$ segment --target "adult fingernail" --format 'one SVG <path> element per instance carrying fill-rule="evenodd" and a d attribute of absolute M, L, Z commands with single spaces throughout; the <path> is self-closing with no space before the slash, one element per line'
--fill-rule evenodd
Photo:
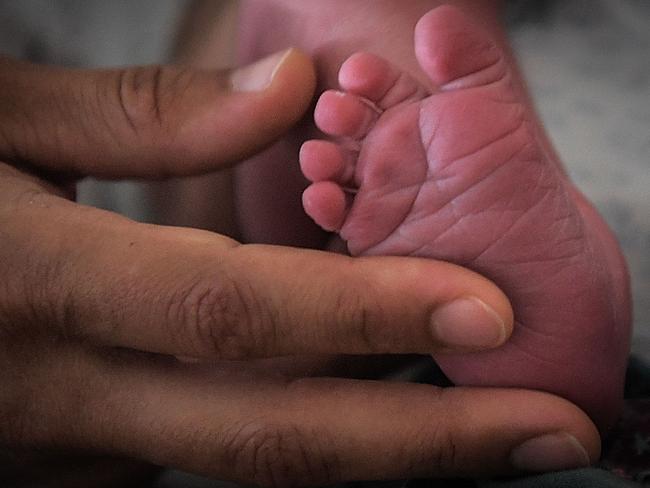
<path fill-rule="evenodd" d="M 512 451 L 510 459 L 512 466 L 517 470 L 529 472 L 549 472 L 589 467 L 592 463 L 586 450 L 575 437 L 567 433 L 558 433 L 541 436 L 527 441 Z"/>
<path fill-rule="evenodd" d="M 238 69 L 231 74 L 231 81 L 232 87 L 235 91 L 246 92 L 255 92 L 262 91 L 270 86 L 275 76 L 293 50 L 289 49 L 269 56 L 248 66 Z"/>
<path fill-rule="evenodd" d="M 464 297 L 439 307 L 432 316 L 433 332 L 436 340 L 451 349 L 486 349 L 495 348 L 503 344 L 507 334 L 504 320 L 489 306 L 478 298 L 470 297 Z"/>
<path fill-rule="evenodd" d="M 502 345 L 506 339 L 506 327 L 504 321 L 491 307 L 481 300 L 472 296 L 458 299 L 439 308 L 433 313 L 432 321 L 433 331 L 436 340 L 451 349 L 490 349 Z"/>

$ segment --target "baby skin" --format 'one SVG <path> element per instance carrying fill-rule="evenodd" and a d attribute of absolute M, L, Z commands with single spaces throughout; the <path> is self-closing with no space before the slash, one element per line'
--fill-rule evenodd
<path fill-rule="evenodd" d="M 353 255 L 400 255 L 444 260 L 473 269 L 495 281 L 513 301 L 516 320 L 515 333 L 507 345 L 491 352 L 436 356 L 436 361 L 455 384 L 538 389 L 560 395 L 582 407 L 603 431 L 610 427 L 619 412 L 629 340 L 630 309 L 626 270 L 617 244 L 603 220 L 569 180 L 555 157 L 539 139 L 531 107 L 513 85 L 512 65 L 489 34 L 454 7 L 441 6 L 426 14 L 416 26 L 415 52 L 422 74 L 413 76 L 378 56 L 360 52 L 348 58 L 339 71 L 340 91 L 325 91 L 314 112 L 317 126 L 333 140 L 312 140 L 303 145 L 300 156 L 303 173 L 312 183 L 303 195 L 304 210 L 325 230 L 338 232 Z"/>

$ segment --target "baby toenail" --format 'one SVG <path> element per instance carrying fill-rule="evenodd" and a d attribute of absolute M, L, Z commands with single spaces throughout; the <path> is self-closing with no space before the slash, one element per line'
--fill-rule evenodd
<path fill-rule="evenodd" d="M 440 307 L 435 311 L 432 317 L 432 325 L 434 337 L 442 345 L 455 350 L 462 349 L 476 350 L 496 348 L 503 344 L 507 334 L 504 320 L 489 306 L 480 299 L 472 297 L 464 297 L 451 302 Z"/>

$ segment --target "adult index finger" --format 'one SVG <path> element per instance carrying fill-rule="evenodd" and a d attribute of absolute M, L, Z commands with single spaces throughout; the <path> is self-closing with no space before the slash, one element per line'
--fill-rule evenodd
<path fill-rule="evenodd" d="M 23 284 L 13 288 L 27 291 L 14 296 L 13 310 L 35 310 L 35 321 L 56 325 L 69 337 L 80 337 L 100 344 L 180 356 L 237 359 L 320 353 L 372 354 L 379 353 L 429 353 L 449 350 L 474 350 L 498 347 L 512 333 L 512 311 L 506 298 L 493 284 L 473 273 L 447 263 L 401 258 L 352 258 L 321 252 L 266 246 L 241 245 L 225 237 L 202 231 L 137 224 L 107 212 L 81 206 L 50 195 L 36 195 L 28 202 L 24 200 L 6 215 L 3 230 L 10 237 L 1 251 L 6 254 L 4 275 L 10 283 L 21 279 Z"/>

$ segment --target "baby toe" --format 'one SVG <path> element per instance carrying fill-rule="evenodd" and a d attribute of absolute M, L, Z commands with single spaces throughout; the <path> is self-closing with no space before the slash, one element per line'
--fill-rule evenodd
<path fill-rule="evenodd" d="M 307 179 L 313 183 L 325 181 L 331 181 L 336 182 L 342 185 L 349 185 L 354 175 L 354 157 L 349 151 L 338 144 L 332 142 L 320 140 L 312 140 L 305 143 L 302 147 L 300 153 L 300 163 L 303 174 Z"/>
<path fill-rule="evenodd" d="M 312 185 L 307 188 L 303 194 L 303 206 L 307 214 L 321 227 L 325 230 L 334 232 L 340 230 L 347 214 L 348 206 L 348 198 L 342 187 L 332 182 L 320 182 Z"/>
<path fill-rule="evenodd" d="M 378 112 L 362 99 L 355 95 L 336 91 L 327 91 L 320 98 L 315 111 L 315 121 L 320 130 L 329 135 L 337 137 L 345 137 L 355 139 L 362 139 L 372 128 L 378 117 Z"/>

